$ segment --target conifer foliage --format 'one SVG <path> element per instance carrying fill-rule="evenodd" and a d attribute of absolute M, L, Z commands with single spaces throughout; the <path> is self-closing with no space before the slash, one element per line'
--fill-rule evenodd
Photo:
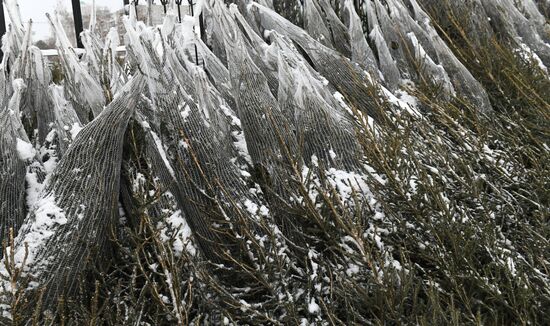
<path fill-rule="evenodd" d="M 73 49 L 57 14 L 47 15 L 56 38 L 58 56 L 47 58 L 32 42 L 33 25 L 21 20 L 16 0 L 4 0 L 11 22 L 2 43 L 3 59 L 0 65 L 0 325 L 217 325 L 550 324 L 550 111 L 550 28 L 547 2 L 531 0 L 362 0 L 286 0 L 198 1 L 193 16 L 178 17 L 175 1 L 166 1 L 167 13 L 162 26 L 149 26 L 137 19 L 132 4 L 124 21 L 124 48 L 115 27 L 103 38 L 94 28 L 82 32 L 83 50 Z"/>

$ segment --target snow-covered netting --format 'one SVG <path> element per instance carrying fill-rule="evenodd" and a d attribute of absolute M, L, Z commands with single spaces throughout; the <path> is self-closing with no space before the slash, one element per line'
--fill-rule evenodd
<path fill-rule="evenodd" d="M 149 311 L 144 297 L 162 302 L 157 318 L 145 312 L 147 322 L 189 322 L 189 313 L 217 324 L 235 322 L 224 316 L 240 316 L 245 323 L 367 324 L 366 312 L 356 303 L 376 283 L 401 284 L 409 275 L 394 231 L 401 223 L 407 227 L 413 213 L 391 215 L 388 211 L 407 206 L 420 187 L 434 186 L 442 172 L 432 165 L 430 154 L 446 146 L 454 153 L 467 148 L 476 151 L 468 142 L 477 136 L 454 120 L 462 109 L 469 114 L 465 125 L 501 110 L 504 102 L 492 103 L 501 85 L 486 90 L 487 80 L 473 68 L 467 53 L 460 52 L 445 28 L 458 28 L 455 15 L 475 13 L 459 34 L 475 49 L 495 40 L 511 45 L 512 53 L 540 68 L 541 80 L 547 80 L 550 55 L 548 18 L 536 1 L 488 0 L 462 1 L 400 0 L 364 0 L 359 8 L 354 0 L 306 0 L 282 14 L 289 1 L 197 1 L 193 15 L 184 15 L 180 22 L 176 10 L 182 1 L 164 1 L 167 11 L 162 25 L 152 27 L 137 19 L 134 3 L 121 19 L 126 34 L 120 36 L 113 27 L 104 39 L 98 33 L 94 7 L 89 28 L 80 35 L 85 50 L 74 50 L 57 14 L 48 15 L 58 51 L 55 67 L 32 42 L 33 24 L 22 22 L 16 0 L 5 0 L 11 24 L 1 44 L 4 55 L 0 68 L 0 237 L 2 248 L 0 312 L 9 321 L 25 307 L 24 318 L 61 311 L 59 298 L 74 302 L 91 275 L 101 275 L 117 288 L 94 294 L 125 303 L 116 308 L 139 317 L 127 323 L 141 325 L 139 309 Z M 436 204 L 452 218 L 449 193 L 442 190 Z M 185 306 L 195 304 L 194 290 L 206 304 L 189 312 Z M 399 153 L 411 161 L 385 159 L 387 154 Z M 386 188 L 403 182 L 407 184 L 388 196 Z M 407 200 L 382 204 L 380 195 Z M 434 116 L 448 124 L 425 127 Z M 496 152 L 481 145 L 484 160 Z M 126 300 L 140 287 L 139 301 Z M 404 165 L 402 175 L 390 175 L 395 167 Z M 333 286 L 358 292 L 331 292 Z M 118 56 L 122 36 L 126 56 Z M 212 314 L 201 310 L 220 305 Z M 384 272 L 394 274 L 394 279 L 385 278 Z M 349 304 L 358 311 L 346 313 Z M 507 199 L 508 189 L 498 194 Z M 443 102 L 453 110 L 442 110 Z M 454 178 L 453 167 L 445 167 Z"/>

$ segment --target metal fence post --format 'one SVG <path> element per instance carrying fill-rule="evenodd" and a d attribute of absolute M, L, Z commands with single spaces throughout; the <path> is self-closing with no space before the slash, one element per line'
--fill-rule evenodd
<path fill-rule="evenodd" d="M 204 24 L 203 14 L 201 10 L 201 12 L 199 16 L 199 21 L 200 37 L 202 41 L 206 43 L 205 25 Z"/>
<path fill-rule="evenodd" d="M 188 0 L 188 4 L 189 2 L 191 16 L 194 17 L 194 4 L 193 0 Z M 196 62 L 196 65 L 199 65 L 198 58 L 198 52 L 196 44 L 194 46 Z M 193 29 L 194 31 L 194 26 Z"/>
<path fill-rule="evenodd" d="M 135 9 L 136 19 L 139 20 L 138 11 L 139 0 L 133 0 L 132 3 Z"/>
<path fill-rule="evenodd" d="M 78 48 L 84 48 L 80 36 L 83 30 L 83 25 L 81 8 L 80 4 L 80 0 L 72 0 L 72 2 L 73 16 L 75 29 L 77 45 Z"/>
<path fill-rule="evenodd" d="M 3 1 L 0 0 L 0 62 L 3 58 L 3 53 L 1 49 L 1 45 L 2 45 L 1 41 L 1 37 L 6 33 L 6 26 L 4 12 L 3 5 Z"/>
<path fill-rule="evenodd" d="M 175 0 L 176 6 L 177 4 L 178 14 L 178 18 L 180 23 L 182 22 L 181 15 L 181 8 L 182 0 Z"/>

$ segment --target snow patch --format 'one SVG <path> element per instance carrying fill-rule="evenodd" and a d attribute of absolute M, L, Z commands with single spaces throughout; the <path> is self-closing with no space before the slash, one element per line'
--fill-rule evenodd
<path fill-rule="evenodd" d="M 50 194 L 39 199 L 35 205 L 33 214 L 27 223 L 22 229 L 28 228 L 25 232 L 19 233 L 24 235 L 22 239 L 18 237 L 14 258 L 15 263 L 18 265 L 22 264 L 25 259 L 25 255 L 27 254 L 25 265 L 26 268 L 33 265 L 38 254 L 48 240 L 54 235 L 57 228 L 62 225 L 66 224 L 68 221 L 62 208 L 57 206 L 54 194 Z M 28 251 L 27 253 L 23 244 L 27 245 Z M 34 269 L 39 273 L 40 268 Z"/>
<path fill-rule="evenodd" d="M 311 314 L 319 314 L 321 309 L 320 308 L 318 304 L 316 302 L 314 298 L 311 298 L 309 303 L 308 306 L 308 312 Z"/>
<path fill-rule="evenodd" d="M 165 226 L 161 230 L 161 238 L 164 242 L 168 242 L 173 238 L 173 248 L 177 256 L 181 256 L 181 255 L 185 249 L 189 254 L 194 255 L 196 254 L 196 248 L 191 244 L 190 240 L 191 234 L 191 230 L 182 214 L 181 210 L 177 210 L 171 215 L 165 219 Z"/>
<path fill-rule="evenodd" d="M 152 136 L 155 143 L 157 149 L 166 167 L 171 175 L 175 178 L 175 173 L 169 161 L 168 160 L 165 150 L 160 139 L 156 133 L 151 130 L 150 129 L 151 136 Z"/>
<path fill-rule="evenodd" d="M 17 142 L 16 147 L 18 155 L 21 160 L 31 160 L 36 154 L 36 152 L 31 143 L 30 143 L 19 138 L 17 138 Z"/>
<path fill-rule="evenodd" d="M 74 140 L 80 131 L 83 129 L 81 125 L 80 124 L 75 122 L 72 126 L 70 130 L 70 132 L 72 140 Z"/>

